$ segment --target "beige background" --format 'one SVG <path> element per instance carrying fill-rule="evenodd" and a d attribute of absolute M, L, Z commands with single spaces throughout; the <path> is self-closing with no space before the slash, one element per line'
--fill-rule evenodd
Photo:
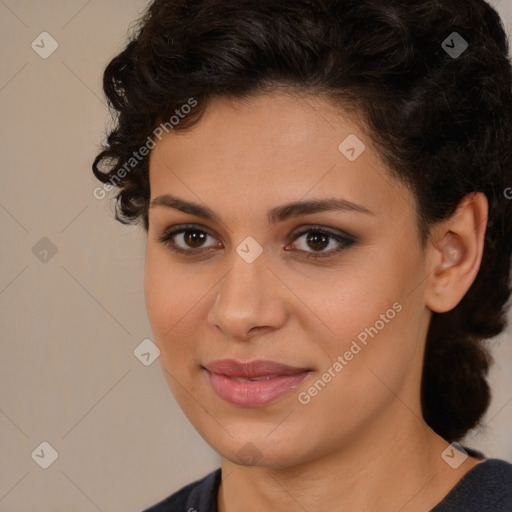
<path fill-rule="evenodd" d="M 2 234 L 0 276 L 1 339 L 0 368 L 0 512 L 60 511 L 65 512 L 136 512 L 219 466 L 217 456 L 196 433 L 179 410 L 165 384 L 158 362 L 144 367 L 132 351 L 151 334 L 145 311 L 142 285 L 144 238 L 142 228 L 123 226 L 112 219 L 112 203 L 92 197 L 96 183 L 89 168 L 104 134 L 108 116 L 101 90 L 102 69 L 121 48 L 130 22 L 137 18 L 147 2 L 141 0 L 0 0 L 0 36 L 2 65 L 0 69 L 1 166 L 0 223 Z M 512 462 L 512 338 L 510 329 L 496 340 L 496 364 L 490 377 L 496 393 L 483 430 L 474 434 L 466 444 Z M 56 51 L 44 60 L 30 45 L 45 30 L 59 43 Z M 37 447 L 45 440 L 58 452 L 58 459 L 45 470 L 35 463 L 51 456 Z M 495 2 L 510 32 L 512 25 L 512 0 Z M 53 256 L 47 241 L 39 242 L 46 236 L 57 250 Z M 48 39 L 39 52 L 51 47 Z"/>

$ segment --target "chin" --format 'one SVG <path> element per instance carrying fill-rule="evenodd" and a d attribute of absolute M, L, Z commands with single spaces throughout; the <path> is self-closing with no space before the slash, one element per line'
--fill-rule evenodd
<path fill-rule="evenodd" d="M 256 424 L 252 428 L 246 424 L 245 428 L 241 427 L 238 435 L 234 434 L 231 436 L 223 430 L 221 436 L 212 436 L 211 432 L 204 435 L 199 427 L 198 430 L 206 442 L 222 457 L 237 465 L 251 467 L 285 468 L 299 464 L 308 458 L 304 452 L 307 448 L 304 443 L 304 437 L 297 432 L 295 436 L 289 432 L 279 435 L 268 434 L 273 430 L 268 428 L 268 424 L 263 428 L 261 424 Z"/>

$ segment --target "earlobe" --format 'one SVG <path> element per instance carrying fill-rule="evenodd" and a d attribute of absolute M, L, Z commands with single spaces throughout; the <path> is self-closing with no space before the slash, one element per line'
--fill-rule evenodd
<path fill-rule="evenodd" d="M 429 277 L 425 291 L 425 302 L 427 307 L 435 312 L 447 312 L 454 308 L 462 299 L 476 278 L 482 258 L 485 234 L 487 222 L 488 203 L 484 193 L 473 193 L 464 198 L 453 216 L 436 227 L 434 239 L 429 249 L 431 266 Z"/>

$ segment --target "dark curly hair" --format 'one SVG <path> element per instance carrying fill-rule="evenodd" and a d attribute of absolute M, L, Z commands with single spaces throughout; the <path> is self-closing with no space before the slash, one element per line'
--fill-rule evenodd
<path fill-rule="evenodd" d="M 104 90 L 115 118 L 115 126 L 93 164 L 94 175 L 108 187 L 117 186 L 116 218 L 124 223 L 142 221 L 148 230 L 149 180 L 147 148 L 153 147 L 160 123 L 167 122 L 166 129 L 185 130 L 199 121 L 210 99 L 218 97 L 240 98 L 278 88 L 322 96 L 360 111 L 367 131 L 392 175 L 410 187 L 416 198 L 421 242 L 425 245 L 432 225 L 452 215 L 464 196 L 477 190 L 485 194 L 490 204 L 482 263 L 475 281 L 459 304 L 448 313 L 433 313 L 427 337 L 421 392 L 423 416 L 427 424 L 448 442 L 458 440 L 477 425 L 489 405 L 490 393 L 486 377 L 491 360 L 485 341 L 504 330 L 506 307 L 511 291 L 509 278 L 512 246 L 512 203 L 505 192 L 512 184 L 512 74 L 506 34 L 497 12 L 482 0 L 295 0 L 289 3 L 272 0 L 155 0 L 149 5 L 123 51 L 110 62 L 104 72 Z M 469 45 L 460 55 L 451 49 L 463 50 L 462 39 Z M 178 124 L 166 121 L 179 115 Z"/>

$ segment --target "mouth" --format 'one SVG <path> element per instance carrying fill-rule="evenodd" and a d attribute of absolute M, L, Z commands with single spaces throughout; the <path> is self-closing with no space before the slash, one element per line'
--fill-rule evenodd
<path fill-rule="evenodd" d="M 295 390 L 312 371 L 308 368 L 294 367 L 267 360 L 258 360 L 250 362 L 242 362 L 230 359 L 213 361 L 203 367 L 208 376 L 211 387 L 219 397 L 230 404 L 242 407 L 253 407 L 262 406 L 274 402 Z"/>

